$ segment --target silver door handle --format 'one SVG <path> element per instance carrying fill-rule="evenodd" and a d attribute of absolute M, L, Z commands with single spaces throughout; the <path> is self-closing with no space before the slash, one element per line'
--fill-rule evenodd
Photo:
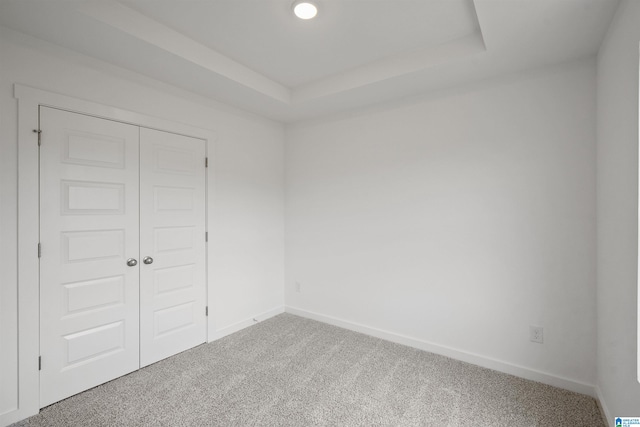
<path fill-rule="evenodd" d="M 152 264 L 153 262 L 153 258 L 149 256 L 147 256 L 143 258 L 143 263 L 146 264 Z"/>
<path fill-rule="evenodd" d="M 129 267 L 132 267 L 137 265 L 137 260 L 133 258 L 128 258 L 126 262 Z"/>

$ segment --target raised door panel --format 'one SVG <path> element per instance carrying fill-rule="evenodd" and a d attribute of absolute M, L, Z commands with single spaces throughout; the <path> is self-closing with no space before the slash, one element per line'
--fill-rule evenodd
<path fill-rule="evenodd" d="M 138 258 L 139 248 L 138 221 L 139 127 L 45 107 L 40 107 L 40 120 L 43 131 L 40 155 L 41 169 L 40 187 L 42 256 L 40 263 L 41 328 L 40 341 L 42 359 L 40 407 L 42 407 L 132 371 L 139 367 L 139 267 L 127 267 L 127 258 Z"/>
<path fill-rule="evenodd" d="M 205 145 L 203 140 L 142 128 L 140 136 L 141 169 L 140 173 L 141 245 L 141 258 L 149 257 L 153 259 L 152 264 L 141 264 L 141 309 L 140 313 L 141 349 L 141 366 L 147 365 L 202 343 L 206 341 L 206 322 L 205 307 L 206 303 L 205 190 Z"/>

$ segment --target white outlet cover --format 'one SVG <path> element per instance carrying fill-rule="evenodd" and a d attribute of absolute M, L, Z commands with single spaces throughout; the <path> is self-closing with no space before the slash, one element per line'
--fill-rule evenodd
<path fill-rule="evenodd" d="M 543 343 L 544 336 L 544 332 L 543 328 L 544 327 L 531 325 L 530 328 L 530 341 L 533 342 L 539 343 Z"/>

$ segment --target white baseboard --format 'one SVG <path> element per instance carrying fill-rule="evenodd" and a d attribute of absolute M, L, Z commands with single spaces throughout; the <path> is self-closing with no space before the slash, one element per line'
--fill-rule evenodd
<path fill-rule="evenodd" d="M 604 421 L 607 426 L 614 427 L 614 418 L 607 406 L 603 395 L 602 394 L 600 387 L 596 385 L 595 387 L 596 395 L 596 400 L 601 411 Z"/>
<path fill-rule="evenodd" d="M 264 312 L 260 313 L 238 322 L 215 331 L 214 333 L 209 336 L 208 342 L 214 341 L 241 330 L 245 328 L 285 312 L 284 306 L 279 306 Z"/>
<path fill-rule="evenodd" d="M 0 414 L 0 427 L 8 426 L 12 424 L 27 418 L 34 415 L 38 415 L 38 411 L 34 412 L 28 412 L 22 409 L 14 409 Z"/>
<path fill-rule="evenodd" d="M 285 306 L 285 312 L 315 320 L 397 343 L 448 357 L 465 362 L 494 370 L 530 380 L 587 395 L 596 398 L 596 389 L 593 385 L 554 375 L 502 361 L 476 354 L 437 344 L 379 329 L 337 318 L 289 306 Z"/>

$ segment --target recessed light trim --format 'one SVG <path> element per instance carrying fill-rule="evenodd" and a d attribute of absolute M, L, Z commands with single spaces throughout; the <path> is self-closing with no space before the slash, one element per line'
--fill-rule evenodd
<path fill-rule="evenodd" d="M 300 0 L 293 3 L 293 10 L 295 15 L 299 18 L 304 20 L 308 20 L 316 17 L 318 11 L 317 6 L 314 2 L 307 0 Z"/>

